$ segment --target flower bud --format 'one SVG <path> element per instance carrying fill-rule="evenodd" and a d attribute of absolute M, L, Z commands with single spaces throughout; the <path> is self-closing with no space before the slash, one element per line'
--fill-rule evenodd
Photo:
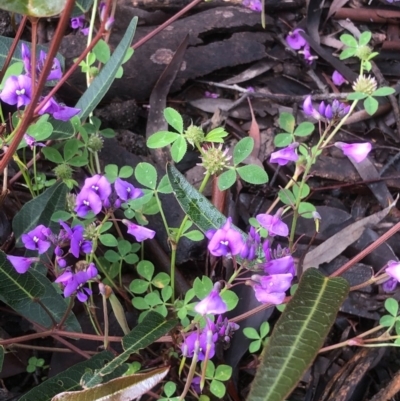
<path fill-rule="evenodd" d="M 361 60 L 367 60 L 370 55 L 372 52 L 371 48 L 370 47 L 366 45 L 361 45 L 363 46 L 358 46 L 356 50 L 355 55 L 356 56 Z"/>
<path fill-rule="evenodd" d="M 228 149 L 222 150 L 222 143 L 217 147 L 212 146 L 207 149 L 203 149 L 202 159 L 202 163 L 198 165 L 202 165 L 211 175 L 216 174 L 221 172 L 228 167 L 228 163 L 232 156 L 227 156 Z"/>
<path fill-rule="evenodd" d="M 90 150 L 94 152 L 100 152 L 103 147 L 104 142 L 103 138 L 99 135 L 98 134 L 94 134 L 89 137 L 87 145 L 89 149 Z"/>
<path fill-rule="evenodd" d="M 188 142 L 194 147 L 196 143 L 200 144 L 205 141 L 204 140 L 205 136 L 204 132 L 201 127 L 196 126 L 192 124 L 192 125 L 189 126 L 185 132 L 185 137 Z"/>
<path fill-rule="evenodd" d="M 65 164 L 61 164 L 57 166 L 53 170 L 57 178 L 57 179 L 64 180 L 68 180 L 72 178 L 72 169 L 69 165 Z"/>
<path fill-rule="evenodd" d="M 355 92 L 360 92 L 368 95 L 372 95 L 372 94 L 377 88 L 377 83 L 374 77 L 368 76 L 363 75 L 358 77 L 357 81 L 354 83 L 352 87 Z"/>

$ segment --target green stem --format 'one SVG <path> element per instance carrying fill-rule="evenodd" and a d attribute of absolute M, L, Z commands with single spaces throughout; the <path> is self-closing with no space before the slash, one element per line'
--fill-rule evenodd
<path fill-rule="evenodd" d="M 94 0 L 94 2 L 92 8 L 92 12 L 90 22 L 88 35 L 87 40 L 87 47 L 91 43 L 93 35 L 94 26 L 96 15 L 96 13 L 98 9 L 98 0 Z M 86 57 L 86 62 L 87 66 L 86 77 L 87 87 L 89 87 L 91 83 L 91 79 L 89 61 L 90 56 L 91 52 L 89 52 Z"/>

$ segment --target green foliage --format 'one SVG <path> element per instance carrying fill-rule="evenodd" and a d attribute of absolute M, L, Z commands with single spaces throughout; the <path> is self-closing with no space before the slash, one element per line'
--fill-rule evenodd
<path fill-rule="evenodd" d="M 226 390 L 225 386 L 222 382 L 226 381 L 230 379 L 232 374 L 232 367 L 228 365 L 221 364 L 216 369 L 213 362 L 209 360 L 206 367 L 206 380 L 210 382 L 210 392 L 219 399 L 221 399 L 224 397 Z M 204 367 L 204 362 L 202 362 L 202 370 Z"/>
<path fill-rule="evenodd" d="M 28 363 L 26 370 L 28 373 L 32 373 L 35 372 L 39 367 L 39 369 L 44 367 L 45 360 L 42 358 L 38 358 L 34 356 L 29 358 Z"/>
<path fill-rule="evenodd" d="M 157 185 L 157 172 L 155 168 L 151 164 L 142 162 L 138 164 L 135 169 L 135 177 L 140 184 L 151 189 L 155 189 Z"/>
<path fill-rule="evenodd" d="M 274 139 L 274 143 L 276 147 L 286 147 L 295 141 L 295 137 L 305 137 L 309 135 L 314 131 L 315 127 L 311 122 L 304 122 L 300 123 L 296 128 L 295 125 L 295 120 L 292 114 L 284 112 L 279 116 L 279 125 L 285 132 L 277 134 Z"/>
<path fill-rule="evenodd" d="M 267 338 L 266 338 L 270 330 L 270 326 L 268 322 L 263 322 L 260 327 L 260 332 L 251 327 L 247 327 L 243 329 L 243 332 L 246 337 L 253 340 L 255 340 L 250 343 L 249 348 L 249 352 L 252 353 L 258 352 L 260 350 L 261 346 L 266 344 Z"/>
<path fill-rule="evenodd" d="M 281 317 L 278 321 L 262 355 L 261 360 L 248 397 L 248 401 L 283 401 L 301 378 L 316 356 L 336 318 L 337 313 L 349 290 L 348 282 L 341 278 L 325 278 L 317 269 L 308 269 L 303 275 L 296 293 L 286 307 Z"/>
<path fill-rule="evenodd" d="M 47 0 L 44 2 L 41 0 L 0 0 L 0 9 L 2 9 L 13 13 L 25 15 L 33 17 L 52 17 L 57 15 L 61 13 L 65 6 L 67 0 Z"/>
<path fill-rule="evenodd" d="M 126 179 L 132 176 L 134 171 L 132 167 L 130 166 L 124 166 L 119 170 L 117 165 L 113 164 L 110 164 L 105 166 L 105 175 L 107 179 L 110 183 L 114 183 L 117 178 Z"/>
<path fill-rule="evenodd" d="M 395 89 L 388 87 L 382 87 L 375 90 L 370 96 L 366 93 L 360 92 L 355 92 L 348 95 L 348 100 L 364 100 L 363 104 L 365 109 L 369 115 L 375 114 L 378 109 L 379 104 L 375 97 L 379 97 L 391 95 L 395 93 Z"/>
<path fill-rule="evenodd" d="M 398 302 L 393 298 L 389 298 L 385 300 L 385 302 L 384 307 L 389 314 L 387 315 L 383 315 L 380 320 L 379 324 L 383 326 L 389 328 L 386 330 L 390 331 L 394 326 L 396 329 L 396 331 L 399 336 L 400 333 L 398 329 L 399 327 L 400 329 L 400 316 L 398 316 L 399 308 Z M 396 342 L 398 343 L 397 339 Z"/>

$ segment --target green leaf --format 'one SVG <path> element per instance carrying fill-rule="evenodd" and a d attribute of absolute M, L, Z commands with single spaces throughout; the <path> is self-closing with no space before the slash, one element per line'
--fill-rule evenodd
<path fill-rule="evenodd" d="M 247 338 L 256 340 L 261 338 L 258 332 L 252 327 L 247 327 L 243 329 L 243 333 Z"/>
<path fill-rule="evenodd" d="M 210 389 L 211 393 L 215 395 L 218 399 L 222 399 L 224 396 L 226 391 L 225 386 L 223 383 L 217 380 L 212 380 L 211 384 L 210 385 Z"/>
<path fill-rule="evenodd" d="M 119 239 L 118 242 L 118 250 L 121 256 L 124 256 L 128 254 L 131 250 L 131 244 L 129 241 L 121 239 Z"/>
<path fill-rule="evenodd" d="M 245 160 L 251 153 L 254 147 L 254 139 L 250 137 L 246 137 L 242 139 L 235 145 L 233 152 L 233 161 L 234 165 L 237 165 Z"/>
<path fill-rule="evenodd" d="M 208 200 L 208 199 L 197 191 L 173 165 L 167 165 L 167 174 L 175 194 L 176 198 L 184 211 L 203 233 L 211 229 L 219 229 L 226 221 L 226 217 L 215 208 Z M 235 229 L 241 233 L 244 237 L 244 233 L 235 227 Z"/>
<path fill-rule="evenodd" d="M 166 146 L 177 140 L 181 136 L 178 134 L 173 132 L 165 131 L 160 131 L 150 136 L 147 141 L 147 146 L 151 149 L 161 148 Z"/>
<path fill-rule="evenodd" d="M 364 101 L 364 107 L 368 114 L 371 115 L 375 114 L 378 109 L 379 105 L 378 101 L 374 98 L 372 96 L 368 96 Z"/>
<path fill-rule="evenodd" d="M 237 175 L 235 170 L 233 169 L 229 169 L 221 174 L 218 178 L 218 188 L 222 191 L 229 189 L 236 181 L 236 177 Z"/>
<path fill-rule="evenodd" d="M 232 368 L 231 366 L 222 364 L 217 367 L 215 371 L 214 378 L 221 381 L 226 381 L 230 379 L 232 375 Z"/>
<path fill-rule="evenodd" d="M 155 189 L 157 184 L 157 172 L 154 166 L 150 164 L 145 162 L 141 162 L 136 166 L 135 171 L 135 177 L 140 184 L 151 189 Z"/>
<path fill-rule="evenodd" d="M 394 89 L 390 87 L 382 87 L 380 88 L 379 88 L 372 93 L 372 96 L 375 97 L 386 96 L 391 95 L 395 93 L 395 89 Z"/>
<path fill-rule="evenodd" d="M 303 183 L 301 191 L 300 190 L 300 185 L 297 185 L 296 182 L 294 186 L 293 184 L 292 190 L 294 197 L 297 198 L 303 199 L 307 197 L 310 193 L 310 188 L 307 184 Z"/>
<path fill-rule="evenodd" d="M 358 43 L 356 39 L 351 35 L 347 34 L 342 34 L 340 37 L 341 42 L 345 44 L 346 46 L 355 48 L 358 47 Z"/>
<path fill-rule="evenodd" d="M 390 327 L 395 323 L 396 319 L 392 316 L 388 315 L 385 315 L 380 318 L 379 324 L 385 327 Z"/>
<path fill-rule="evenodd" d="M 13 75 L 16 76 L 21 75 L 24 69 L 24 65 L 23 62 L 14 62 L 8 67 L 2 81 L 1 82 L 0 86 L 0 90 L 3 90 L 5 83 L 9 77 Z"/>
<path fill-rule="evenodd" d="M 294 134 L 296 136 L 302 137 L 310 135 L 314 130 L 315 126 L 310 122 L 301 122 L 303 123 L 299 124 L 297 128 L 295 129 Z"/>
<path fill-rule="evenodd" d="M 61 13 L 65 6 L 67 0 L 48 0 L 44 1 L 40 0 L 0 0 L 0 9 L 2 9 L 10 12 L 29 16 L 38 17 L 50 17 L 55 16 Z"/>
<path fill-rule="evenodd" d="M 132 303 L 135 308 L 139 310 L 147 310 L 149 309 L 149 305 L 147 303 L 144 299 L 145 298 L 139 297 L 135 297 L 132 299 Z"/>
<path fill-rule="evenodd" d="M 314 205 L 308 202 L 301 202 L 299 205 L 298 211 L 300 215 L 304 218 L 308 218 L 310 219 L 314 217 L 313 213 L 317 210 L 316 209 Z"/>
<path fill-rule="evenodd" d="M 39 120 L 35 123 L 30 125 L 27 130 L 27 133 L 31 136 L 37 141 L 43 141 L 48 139 L 51 135 L 53 131 L 53 127 L 50 123 L 43 119 L 43 117 L 47 118 L 47 116 L 43 116 L 42 116 L 40 120 Z"/>
<path fill-rule="evenodd" d="M 360 92 L 353 92 L 355 93 L 350 93 L 347 97 L 348 100 L 360 100 L 365 99 L 368 95 L 364 93 Z"/>
<path fill-rule="evenodd" d="M 396 317 L 398 313 L 399 307 L 398 303 L 395 299 L 391 298 L 389 298 L 385 300 L 385 305 L 384 303 L 385 308 L 392 316 Z"/>
<path fill-rule="evenodd" d="M 93 3 L 93 0 L 77 0 L 75 1 L 75 5 L 74 7 L 71 14 L 71 18 L 74 17 L 79 16 L 84 14 L 89 10 Z"/>
<path fill-rule="evenodd" d="M 149 312 L 145 317 L 142 322 L 137 325 L 129 334 L 123 337 L 122 342 L 124 351 L 101 369 L 97 370 L 85 383 L 86 387 L 91 387 L 99 382 L 103 376 L 112 372 L 129 358 L 131 354 L 135 353 L 141 349 L 150 345 L 156 340 L 174 328 L 177 324 L 177 320 L 166 320 L 159 314 L 155 312 Z"/>
<path fill-rule="evenodd" d="M 291 134 L 293 134 L 294 129 L 295 125 L 295 119 L 293 115 L 289 113 L 285 112 L 284 112 L 280 114 L 279 119 L 279 125 L 282 129 Z"/>
<path fill-rule="evenodd" d="M 285 147 L 289 145 L 293 142 L 293 135 L 288 133 L 280 133 L 276 135 L 274 139 L 274 145 L 277 147 Z"/>
<path fill-rule="evenodd" d="M 114 247 L 118 245 L 118 242 L 115 236 L 111 234 L 107 233 L 99 236 L 99 241 L 104 245 L 108 247 Z"/>
<path fill-rule="evenodd" d="M 66 196 L 69 188 L 64 184 L 60 182 L 47 189 L 47 190 L 37 197 L 26 203 L 17 214 L 13 220 L 13 229 L 17 243 L 17 246 L 22 246 L 22 242 L 20 241 L 21 235 L 32 230 L 32 229 L 41 224 L 51 229 L 54 234 L 58 233 L 60 229 L 59 223 L 51 220 L 52 216 L 54 212 L 65 209 Z"/>
<path fill-rule="evenodd" d="M 163 303 L 162 302 L 159 292 L 157 290 L 153 290 L 153 291 L 145 295 L 144 298 L 145 302 L 151 307 L 154 307 Z"/>
<path fill-rule="evenodd" d="M 222 127 L 218 127 L 216 128 L 215 128 L 208 133 L 205 138 L 205 141 L 218 143 L 222 143 L 224 142 L 223 138 L 225 138 L 228 134 L 228 132 Z"/>
<path fill-rule="evenodd" d="M 54 163 L 59 164 L 63 164 L 64 162 L 64 160 L 60 152 L 56 149 L 52 147 L 44 147 L 42 150 L 42 152 L 46 159 Z"/>
<path fill-rule="evenodd" d="M 93 51 L 96 57 L 101 63 L 106 64 L 110 58 L 111 55 L 109 45 L 102 39 L 100 39 L 93 49 Z"/>
<path fill-rule="evenodd" d="M 163 367 L 144 373 L 137 373 L 132 375 L 119 377 L 109 381 L 109 382 L 79 391 L 61 393 L 54 397 L 51 401 L 67 401 L 108 400 L 132 400 L 140 397 L 150 390 L 162 380 L 167 374 L 169 370 L 169 367 Z"/>
<path fill-rule="evenodd" d="M 204 235 L 198 230 L 191 230 L 193 231 L 186 232 L 183 236 L 193 241 L 198 242 L 196 241 L 201 241 L 204 239 Z"/>
<path fill-rule="evenodd" d="M 163 272 L 160 272 L 151 280 L 152 284 L 157 288 L 161 289 L 167 286 L 170 282 L 170 277 L 167 273 Z"/>
<path fill-rule="evenodd" d="M 159 193 L 168 194 L 172 193 L 172 188 L 171 186 L 167 175 L 164 175 L 161 179 L 158 185 L 157 190 Z"/>
<path fill-rule="evenodd" d="M 183 158 L 186 153 L 187 149 L 187 143 L 184 137 L 180 135 L 171 147 L 171 155 L 173 160 L 177 163 L 179 163 Z"/>
<path fill-rule="evenodd" d="M 249 346 L 249 352 L 251 353 L 255 353 L 259 351 L 261 347 L 262 343 L 260 339 L 254 341 L 252 341 Z"/>
<path fill-rule="evenodd" d="M 230 290 L 227 290 L 221 293 L 221 297 L 224 302 L 227 306 L 227 310 L 230 311 L 234 309 L 237 305 L 239 301 L 239 299 L 235 292 L 234 292 Z"/>
<path fill-rule="evenodd" d="M 268 334 L 270 330 L 270 326 L 268 321 L 266 321 L 262 323 L 260 327 L 260 334 L 261 338 L 265 338 Z"/>
<path fill-rule="evenodd" d="M 146 292 L 150 284 L 149 282 L 144 280 L 138 279 L 134 279 L 130 284 L 129 288 L 132 293 L 137 294 L 142 294 Z"/>
<path fill-rule="evenodd" d="M 93 81 L 89 87 L 79 100 L 75 107 L 80 109 L 79 118 L 82 120 L 86 119 L 103 98 L 108 91 L 114 79 L 115 75 L 123 60 L 127 51 L 131 44 L 135 32 L 137 21 L 137 17 L 132 19 L 132 20 L 126 30 L 122 39 L 113 53 L 110 59 Z"/>
<path fill-rule="evenodd" d="M 251 184 L 262 185 L 260 184 L 264 184 L 269 181 L 268 180 L 268 176 L 264 169 L 257 165 L 250 164 L 250 165 L 243 166 L 236 169 L 237 172 L 242 179 L 247 182 Z"/>
<path fill-rule="evenodd" d="M 164 109 L 164 116 L 169 125 L 175 129 L 179 134 L 183 134 L 183 121 L 182 117 L 179 112 L 172 108 L 168 107 Z"/>
<path fill-rule="evenodd" d="M 368 44 L 370 42 L 372 35 L 373 34 L 369 31 L 364 31 L 360 36 L 358 42 L 360 46 L 364 46 Z"/>
<path fill-rule="evenodd" d="M 114 164 L 110 164 L 105 166 L 105 175 L 107 179 L 110 183 L 114 183 L 116 179 L 118 176 L 118 166 Z"/>
<path fill-rule="evenodd" d="M 130 166 L 122 166 L 119 172 L 118 176 L 123 179 L 124 179 L 128 178 L 132 176 L 134 172 L 133 168 Z"/>
<path fill-rule="evenodd" d="M 64 155 L 64 159 L 67 163 L 73 156 L 77 155 L 78 149 L 84 144 L 78 140 L 74 138 L 73 138 L 65 142 L 63 153 Z"/>
<path fill-rule="evenodd" d="M 342 278 L 326 278 L 318 270 L 310 268 L 303 275 L 296 293 L 288 304 L 275 326 L 272 334 L 261 356 L 261 362 L 258 367 L 256 375 L 252 383 L 250 393 L 247 399 L 251 401 L 278 401 L 285 400 L 311 364 L 316 356 L 336 318 L 337 313 L 349 290 L 349 283 Z"/>
<path fill-rule="evenodd" d="M 355 48 L 345 48 L 341 53 L 339 57 L 341 61 L 342 60 L 355 56 L 356 50 Z"/>
<path fill-rule="evenodd" d="M 152 262 L 145 260 L 141 260 L 143 261 L 140 261 L 137 267 L 137 271 L 139 275 L 146 279 L 146 280 L 151 281 L 154 274 L 154 270 L 155 270 L 154 266 Z"/>
<path fill-rule="evenodd" d="M 289 205 L 293 205 L 296 203 L 296 199 L 292 192 L 288 189 L 281 189 L 280 191 L 279 189 L 278 196 L 279 198 L 284 204 Z"/>
<path fill-rule="evenodd" d="M 107 250 L 104 255 L 105 259 L 108 261 L 112 263 L 119 262 L 121 258 L 121 257 L 118 253 L 113 250 Z"/>
<path fill-rule="evenodd" d="M 210 293 L 213 288 L 213 284 L 210 278 L 206 276 L 202 276 L 201 280 L 198 276 L 194 281 L 193 286 L 193 287 L 195 294 L 199 299 L 202 299 L 206 297 Z"/>
<path fill-rule="evenodd" d="M 167 397 L 170 397 L 175 393 L 176 389 L 176 384 L 174 382 L 170 381 L 165 384 L 163 389 L 164 393 Z"/>

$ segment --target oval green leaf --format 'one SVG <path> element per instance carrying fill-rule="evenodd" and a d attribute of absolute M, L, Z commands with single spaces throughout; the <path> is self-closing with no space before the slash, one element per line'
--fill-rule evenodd
<path fill-rule="evenodd" d="M 183 133 L 183 121 L 182 117 L 179 112 L 172 108 L 168 107 L 164 110 L 164 116 L 169 125 L 175 129 L 175 130 L 181 134 Z"/>
<path fill-rule="evenodd" d="M 261 362 L 259 366 L 248 397 L 247 401 L 284 401 L 295 387 L 315 358 L 335 320 L 337 312 L 348 294 L 349 288 L 348 282 L 342 278 L 328 278 L 324 276 L 316 269 L 309 269 L 303 274 L 298 288 L 292 299 L 287 305 L 282 315 L 278 321 L 268 342 L 262 354 Z"/>
<path fill-rule="evenodd" d="M 229 169 L 221 174 L 218 178 L 218 188 L 222 191 L 229 189 L 236 181 L 236 171 L 232 169 Z"/>
<path fill-rule="evenodd" d="M 250 137 L 248 137 L 241 139 L 235 146 L 233 152 L 233 161 L 234 165 L 237 165 L 247 158 L 251 153 L 254 147 L 254 139 Z"/>
<path fill-rule="evenodd" d="M 145 162 L 140 162 L 137 166 L 135 170 L 135 177 L 139 183 L 151 189 L 155 189 L 157 184 L 157 172 L 154 166 L 150 164 Z"/>
<path fill-rule="evenodd" d="M 269 181 L 268 180 L 268 176 L 264 169 L 259 166 L 255 165 L 248 165 L 237 168 L 237 170 L 236 170 L 240 177 L 245 181 L 251 184 L 259 185 L 264 184 Z"/>
<path fill-rule="evenodd" d="M 51 17 L 60 14 L 63 10 L 66 4 L 66 0 L 45 0 L 47 1 L 39 0 L 0 0 L 0 9 L 2 9 L 10 12 L 29 16 L 38 17 Z"/>
<path fill-rule="evenodd" d="M 169 145 L 173 142 L 179 138 L 179 134 L 173 132 L 165 131 L 160 131 L 150 136 L 147 141 L 147 146 L 152 149 L 159 148 Z"/>

